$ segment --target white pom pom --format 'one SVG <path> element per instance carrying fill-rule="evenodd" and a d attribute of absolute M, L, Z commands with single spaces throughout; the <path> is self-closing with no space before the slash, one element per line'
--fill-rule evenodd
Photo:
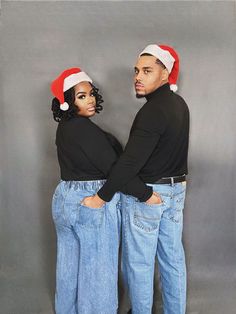
<path fill-rule="evenodd" d="M 60 109 L 64 111 L 67 111 L 69 108 L 69 104 L 66 102 L 62 103 L 64 104 L 60 104 Z"/>
<path fill-rule="evenodd" d="M 170 88 L 173 92 L 176 92 L 178 90 L 178 86 L 174 84 L 172 84 L 171 83 Z"/>

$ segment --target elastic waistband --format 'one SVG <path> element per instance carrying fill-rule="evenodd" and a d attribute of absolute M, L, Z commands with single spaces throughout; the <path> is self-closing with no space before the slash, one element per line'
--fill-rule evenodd
<path fill-rule="evenodd" d="M 101 180 L 83 181 L 65 181 L 61 180 L 60 183 L 60 185 L 63 185 L 63 187 L 66 191 L 67 189 L 82 190 L 97 190 L 101 188 L 104 184 L 107 181 L 105 180 Z"/>

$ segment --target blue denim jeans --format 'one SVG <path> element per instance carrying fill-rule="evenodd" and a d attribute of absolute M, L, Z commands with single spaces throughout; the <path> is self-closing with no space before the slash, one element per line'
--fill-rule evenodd
<path fill-rule="evenodd" d="M 132 314 L 151 314 L 153 301 L 153 287 L 155 258 L 157 257 L 161 283 L 164 314 L 184 314 L 186 307 L 186 273 L 185 256 L 182 241 L 183 214 L 186 186 L 186 182 L 171 184 L 157 184 L 151 185 L 154 191 L 158 192 L 161 196 L 163 203 L 159 205 L 149 205 L 140 202 L 132 196 L 122 195 L 122 254 L 122 269 L 125 283 L 128 287 L 132 310 Z"/>
<path fill-rule="evenodd" d="M 57 235 L 57 255 L 55 309 L 57 314 L 113 314 L 117 313 L 117 289 L 118 267 L 118 256 L 120 232 L 120 212 L 121 206 L 119 193 L 115 194 L 111 202 L 105 204 L 102 208 L 96 209 L 91 209 L 80 204 L 83 198 L 94 194 L 101 188 L 105 181 L 99 180 L 97 181 L 61 181 L 57 187 L 53 196 L 52 209 L 52 213 Z"/>

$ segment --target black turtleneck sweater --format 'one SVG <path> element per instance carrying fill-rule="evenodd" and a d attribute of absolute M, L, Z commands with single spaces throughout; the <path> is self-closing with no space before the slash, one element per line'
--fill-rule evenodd
<path fill-rule="evenodd" d="M 134 120 L 130 133 L 129 139 L 124 151 L 118 161 L 113 167 L 107 180 L 103 187 L 98 191 L 98 195 L 105 201 L 110 201 L 116 191 L 118 191 L 137 175 L 146 183 L 154 183 L 163 177 L 178 176 L 188 173 L 187 164 L 189 133 L 189 111 L 186 103 L 180 96 L 172 92 L 168 83 L 160 87 L 152 93 L 146 96 L 147 101 L 139 111 Z M 152 190 L 148 185 L 142 185 L 138 195 L 142 195 L 139 199 L 144 202 L 151 196 Z"/>
<path fill-rule="evenodd" d="M 110 170 L 121 154 L 123 150 L 121 145 L 113 135 L 105 132 L 88 118 L 80 116 L 76 116 L 68 120 L 64 120 L 60 121 L 57 129 L 56 138 L 57 151 L 61 174 L 61 179 L 67 181 L 85 181 L 105 179 L 108 177 Z M 124 193 L 133 195 L 138 198 L 142 198 L 145 187 L 145 183 L 136 176 L 122 188 L 120 188 Z"/>

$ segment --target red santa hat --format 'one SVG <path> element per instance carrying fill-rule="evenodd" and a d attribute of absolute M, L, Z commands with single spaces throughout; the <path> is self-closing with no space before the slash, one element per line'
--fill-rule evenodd
<path fill-rule="evenodd" d="M 64 99 L 64 92 L 68 90 L 79 83 L 85 81 L 92 83 L 92 81 L 90 77 L 84 72 L 79 68 L 69 68 L 71 69 L 67 69 L 60 74 L 51 84 L 51 90 L 53 95 L 59 100 L 60 104 L 60 109 L 64 111 L 68 110 L 69 106 L 69 105 Z"/>
<path fill-rule="evenodd" d="M 179 71 L 179 58 L 177 53 L 172 47 L 164 45 L 150 44 L 141 52 L 139 56 L 140 56 L 145 53 L 151 54 L 157 58 L 164 64 L 167 69 L 169 73 L 169 81 L 171 90 L 175 92 L 178 88 L 176 84 L 177 82 Z"/>

